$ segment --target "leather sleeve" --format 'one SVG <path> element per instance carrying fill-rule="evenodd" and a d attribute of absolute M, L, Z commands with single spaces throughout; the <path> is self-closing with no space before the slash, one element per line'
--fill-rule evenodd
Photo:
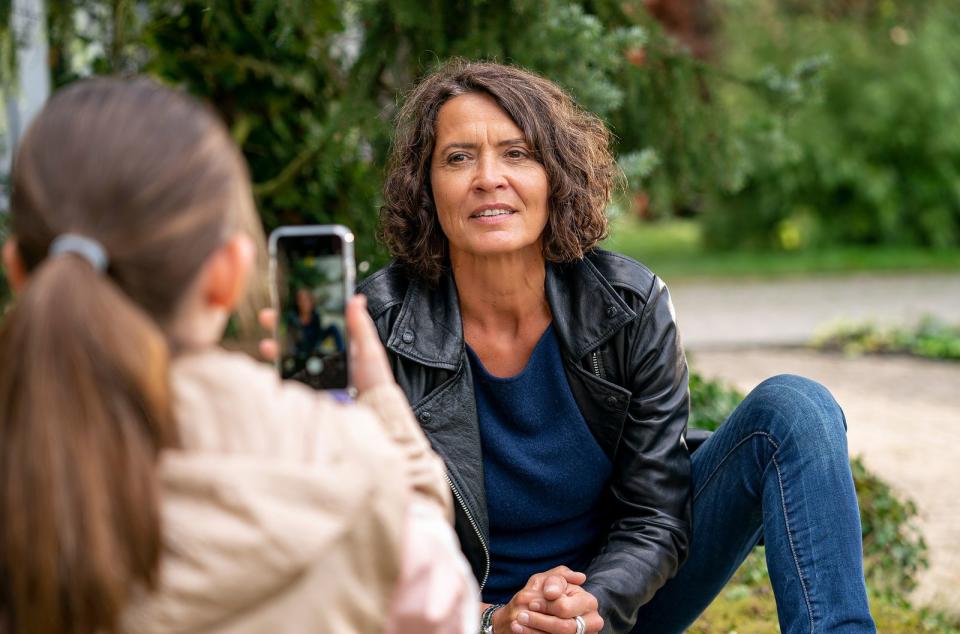
<path fill-rule="evenodd" d="M 632 395 L 620 442 L 614 458 L 611 488 L 613 516 L 605 544 L 586 572 L 589 577 L 584 587 L 597 597 L 605 623 L 603 633 L 625 633 L 631 631 L 637 611 L 677 570 L 686 557 L 691 533 L 692 496 L 689 453 L 683 443 L 689 411 L 688 371 L 668 291 L 662 282 L 655 277 L 640 318 L 626 335 L 626 386 Z"/>

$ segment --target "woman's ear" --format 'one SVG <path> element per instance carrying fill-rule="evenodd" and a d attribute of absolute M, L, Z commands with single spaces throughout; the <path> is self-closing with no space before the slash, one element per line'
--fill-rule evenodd
<path fill-rule="evenodd" d="M 2 254 L 3 266 L 10 285 L 14 292 L 18 292 L 22 288 L 26 281 L 27 276 L 25 267 L 19 253 L 14 237 L 9 237 L 3 245 Z"/>
<path fill-rule="evenodd" d="M 224 309 L 229 313 L 239 304 L 245 293 L 248 279 L 256 254 L 255 245 L 250 237 L 242 233 L 237 233 L 223 244 L 219 249 L 210 256 L 204 268 L 203 296 L 207 306 Z"/>

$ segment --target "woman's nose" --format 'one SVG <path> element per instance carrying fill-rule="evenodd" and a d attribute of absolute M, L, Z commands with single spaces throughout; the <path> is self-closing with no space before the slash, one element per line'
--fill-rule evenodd
<path fill-rule="evenodd" d="M 491 191 L 505 187 L 507 182 L 502 167 L 496 159 L 493 153 L 484 153 L 479 159 L 474 180 L 474 185 L 476 189 L 483 191 Z"/>

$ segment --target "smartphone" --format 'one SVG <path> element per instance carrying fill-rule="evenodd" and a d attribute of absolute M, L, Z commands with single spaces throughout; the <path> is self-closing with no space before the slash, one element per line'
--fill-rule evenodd
<path fill-rule="evenodd" d="M 351 385 L 348 361 L 348 338 L 345 321 L 346 301 L 353 295 L 355 282 L 354 237 L 349 229 L 341 225 L 281 226 L 271 233 L 269 243 L 271 296 L 277 315 L 275 338 L 279 345 L 277 366 L 282 378 L 298 380 L 316 389 L 331 390 L 349 390 Z"/>

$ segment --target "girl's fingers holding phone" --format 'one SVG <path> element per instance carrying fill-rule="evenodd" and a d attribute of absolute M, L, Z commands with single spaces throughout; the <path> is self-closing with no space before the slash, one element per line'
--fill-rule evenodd
<path fill-rule="evenodd" d="M 277 316 L 277 311 L 273 308 L 264 308 L 258 311 L 258 322 L 262 328 L 272 333 L 276 326 Z"/>
<path fill-rule="evenodd" d="M 382 384 L 394 384 L 394 378 L 374 324 L 366 309 L 366 298 L 362 295 L 356 295 L 348 301 L 346 312 L 346 323 L 350 338 L 350 356 L 352 380 L 358 391 L 362 392 Z"/>
<path fill-rule="evenodd" d="M 279 347 L 277 343 L 274 339 L 261 339 L 259 342 L 259 353 L 265 360 L 274 361 L 278 358 L 279 352 Z"/>
<path fill-rule="evenodd" d="M 271 334 L 271 336 L 260 340 L 259 345 L 259 352 L 263 358 L 270 361 L 274 361 L 278 358 L 279 352 L 279 347 L 272 335 L 275 328 L 277 319 L 277 313 L 275 309 L 271 308 L 263 308 L 258 313 L 258 321 L 261 326 Z"/>

